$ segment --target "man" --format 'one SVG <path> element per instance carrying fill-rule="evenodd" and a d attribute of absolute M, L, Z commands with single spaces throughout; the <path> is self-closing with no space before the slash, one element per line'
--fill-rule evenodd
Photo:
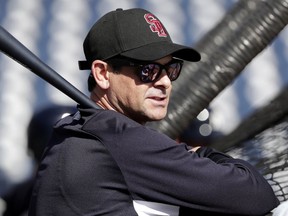
<path fill-rule="evenodd" d="M 88 79 L 88 87 L 91 92 L 91 98 L 100 108 L 95 109 L 79 106 L 79 112 L 56 123 L 52 139 L 45 152 L 39 169 L 32 196 L 29 215 L 57 215 L 61 216 L 72 215 L 115 215 L 120 216 L 153 215 L 263 215 L 278 205 L 278 201 L 266 180 L 250 165 L 244 161 L 235 159 L 206 147 L 189 148 L 186 144 L 178 144 L 168 137 L 144 126 L 145 122 L 161 120 L 165 117 L 172 87 L 172 82 L 178 78 L 184 60 L 195 62 L 200 60 L 200 55 L 194 49 L 173 43 L 167 31 L 156 16 L 144 9 L 132 9 L 126 10 L 118 9 L 103 16 L 90 30 L 84 42 L 84 50 L 86 61 L 79 62 L 80 69 L 90 69 L 91 73 Z"/>

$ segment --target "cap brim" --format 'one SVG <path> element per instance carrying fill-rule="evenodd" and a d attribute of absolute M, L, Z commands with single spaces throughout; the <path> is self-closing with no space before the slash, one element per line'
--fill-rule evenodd
<path fill-rule="evenodd" d="M 119 55 L 133 59 L 144 61 L 154 61 L 162 58 L 168 55 L 172 55 L 174 57 L 187 61 L 193 62 L 197 62 L 201 60 L 201 56 L 199 52 L 190 47 L 185 46 L 173 43 L 161 42 L 157 42 L 159 43 L 154 43 L 150 44 L 134 49 L 129 50 L 121 53 L 119 53 Z M 79 66 L 79 70 L 86 70 L 91 69 L 91 64 L 87 61 L 80 61 L 78 62 Z"/>
<path fill-rule="evenodd" d="M 122 53 L 119 55 L 126 57 L 139 60 L 148 61 L 154 61 L 162 58 L 168 55 L 172 55 L 174 57 L 187 61 L 193 62 L 197 62 L 201 60 L 201 56 L 199 52 L 198 52 L 192 48 L 185 46 L 173 43 L 161 42 L 157 43 L 154 43 L 146 45 L 145 46 L 134 49 Z"/>

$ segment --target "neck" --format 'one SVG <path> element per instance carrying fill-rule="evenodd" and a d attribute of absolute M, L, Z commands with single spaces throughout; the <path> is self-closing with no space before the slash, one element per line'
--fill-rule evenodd
<path fill-rule="evenodd" d="M 92 91 L 90 95 L 91 100 L 95 102 L 97 105 L 103 109 L 109 110 L 113 110 L 116 111 L 116 110 L 109 102 L 105 96 L 105 94 L 101 94 L 101 92 L 96 91 Z M 136 118 L 134 118 L 130 116 L 130 117 L 126 115 L 128 117 L 132 119 L 140 124 L 145 125 L 147 121 L 138 121 L 134 119 Z M 126 114 L 122 113 L 123 114 L 125 115 Z"/>
<path fill-rule="evenodd" d="M 99 106 L 104 109 L 111 110 L 115 110 L 105 98 L 103 94 L 102 96 L 100 93 L 93 91 L 92 91 L 90 95 L 91 100 L 93 101 Z"/>

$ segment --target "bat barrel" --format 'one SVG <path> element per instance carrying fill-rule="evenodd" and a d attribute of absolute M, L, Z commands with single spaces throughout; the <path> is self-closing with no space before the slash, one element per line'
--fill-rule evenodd
<path fill-rule="evenodd" d="M 42 61 L 34 54 L 7 31 L 0 25 L 0 51 L 4 53 L 11 58 L 30 70 L 32 72 L 40 77 L 46 81 L 65 94 L 79 104 L 93 108 L 97 108 L 98 106 L 84 94 L 76 88 L 51 68 Z"/>

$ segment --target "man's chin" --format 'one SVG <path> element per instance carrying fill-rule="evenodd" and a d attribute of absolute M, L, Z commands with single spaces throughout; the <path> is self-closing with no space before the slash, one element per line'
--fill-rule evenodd
<path fill-rule="evenodd" d="M 161 108 L 163 109 L 153 109 L 153 112 L 151 111 L 152 109 L 146 109 L 146 111 L 142 112 L 134 113 L 133 115 L 129 115 L 127 116 L 131 118 L 142 124 L 145 124 L 147 122 L 159 121 L 165 118 L 165 117 L 167 113 L 167 109 L 165 108 Z"/>
<path fill-rule="evenodd" d="M 165 117 L 167 113 L 167 111 L 161 111 L 163 112 L 154 113 L 150 115 L 150 120 L 148 121 L 159 121 L 165 118 Z"/>

